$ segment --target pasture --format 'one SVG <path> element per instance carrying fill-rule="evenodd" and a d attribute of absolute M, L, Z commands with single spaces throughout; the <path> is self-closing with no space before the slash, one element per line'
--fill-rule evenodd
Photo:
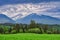
<path fill-rule="evenodd" d="M 0 34 L 0 40 L 60 40 L 60 34 L 40 34 L 28 33 L 18 33 L 16 34 Z"/>

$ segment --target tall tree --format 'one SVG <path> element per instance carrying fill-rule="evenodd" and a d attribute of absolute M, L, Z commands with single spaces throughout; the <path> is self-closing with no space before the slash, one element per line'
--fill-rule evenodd
<path fill-rule="evenodd" d="M 20 27 L 19 24 L 16 24 L 15 27 L 14 27 L 17 33 L 20 31 Z"/>
<path fill-rule="evenodd" d="M 33 20 L 31 20 L 30 25 L 29 24 L 30 28 L 35 28 L 36 26 L 36 22 Z"/>
<path fill-rule="evenodd" d="M 21 30 L 22 28 L 23 33 L 25 33 L 26 25 L 24 24 L 20 24 Z"/>
<path fill-rule="evenodd" d="M 2 28 L 0 28 L 0 33 L 4 33 L 4 29 Z"/>
<path fill-rule="evenodd" d="M 11 26 L 8 30 L 10 34 L 12 30 L 12 29 Z"/>
<path fill-rule="evenodd" d="M 45 33 L 47 33 L 48 27 L 48 25 L 44 25 L 44 27 L 43 28 Z"/>

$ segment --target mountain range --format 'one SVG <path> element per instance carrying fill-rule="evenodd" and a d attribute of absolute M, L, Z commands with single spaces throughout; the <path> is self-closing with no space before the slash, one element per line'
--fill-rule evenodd
<path fill-rule="evenodd" d="M 35 13 L 33 13 L 23 18 L 20 18 L 15 21 L 18 23 L 24 23 L 22 24 L 26 23 L 24 24 L 29 24 L 31 20 L 37 21 L 35 22 L 38 23 L 49 24 L 60 24 L 60 19 L 52 17 L 45 15 L 38 15 Z"/>
<path fill-rule="evenodd" d="M 22 18 L 19 18 L 15 20 L 13 20 L 7 16 L 3 14 L 0 14 L 0 24 L 3 23 L 20 23 L 25 24 L 29 24 L 31 20 L 33 20 L 37 23 L 48 24 L 60 24 L 60 19 L 52 17 L 45 15 L 39 15 L 35 13 L 33 13 L 31 14 L 26 16 Z M 18 14 L 18 16 L 19 16 L 19 15 Z"/>
<path fill-rule="evenodd" d="M 14 23 L 16 22 L 7 16 L 3 14 L 0 14 L 0 24 L 7 23 Z"/>

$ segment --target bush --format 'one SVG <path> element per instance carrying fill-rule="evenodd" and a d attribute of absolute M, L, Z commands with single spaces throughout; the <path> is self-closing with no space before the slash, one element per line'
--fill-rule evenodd
<path fill-rule="evenodd" d="M 40 32 L 39 28 L 32 28 L 27 31 L 30 33 L 40 33 Z"/>

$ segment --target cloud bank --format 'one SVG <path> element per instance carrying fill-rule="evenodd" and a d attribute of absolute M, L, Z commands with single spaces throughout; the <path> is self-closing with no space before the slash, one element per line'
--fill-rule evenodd
<path fill-rule="evenodd" d="M 21 18 L 26 16 L 32 13 L 37 13 L 39 15 L 48 15 L 53 17 L 60 18 L 60 2 L 43 2 L 43 3 L 31 4 L 33 3 L 23 4 L 13 4 L 0 6 L 0 13 L 3 14 L 4 14 L 15 20 L 18 18 Z M 18 16 L 17 17 L 17 15 L 18 15 Z"/>

